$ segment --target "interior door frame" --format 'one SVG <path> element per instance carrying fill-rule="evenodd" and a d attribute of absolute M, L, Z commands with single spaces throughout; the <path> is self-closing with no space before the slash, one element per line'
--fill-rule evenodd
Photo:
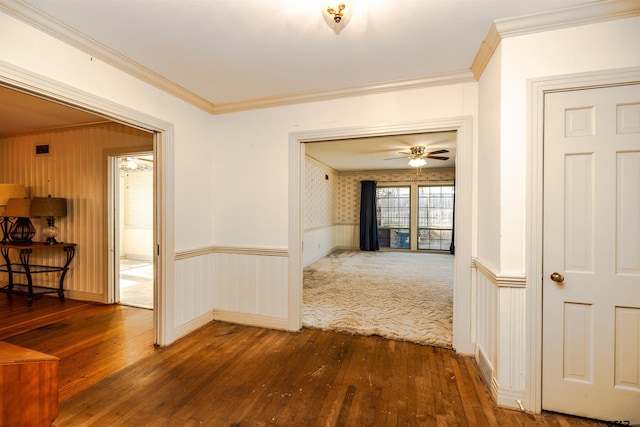
<path fill-rule="evenodd" d="M 474 191 L 473 166 L 474 141 L 473 136 L 473 118 L 468 116 L 429 120 L 380 126 L 364 126 L 314 130 L 289 133 L 289 249 L 288 330 L 299 330 L 302 326 L 302 266 L 303 208 L 302 176 L 305 166 L 305 143 L 312 142 L 365 137 L 385 136 L 402 134 L 453 131 L 457 131 L 456 174 L 455 186 L 456 190 L 455 227 L 456 251 L 454 263 L 453 346 L 457 353 L 472 355 L 475 350 L 475 312 L 473 308 L 475 304 L 471 283 L 471 258 L 475 232 L 473 221 L 476 215 L 473 200 Z"/>
<path fill-rule="evenodd" d="M 154 152 L 143 147 L 138 148 L 132 147 L 121 150 L 109 151 L 107 155 L 108 171 L 107 183 L 108 237 L 108 268 L 109 272 L 108 277 L 109 283 L 107 299 L 108 303 L 120 303 L 119 289 L 120 267 L 119 261 L 120 257 L 120 203 L 120 175 L 119 177 L 120 160 L 125 157 L 132 157 L 144 155 L 151 155 L 154 157 L 153 164 L 155 170 L 155 157 Z M 155 309 L 156 294 L 158 293 L 156 279 L 154 273 L 153 282 L 153 300 Z M 155 256 L 152 260 L 155 269 Z M 153 185 L 154 189 L 156 185 L 154 181 Z M 156 245 L 154 237 L 154 246 Z"/>
<path fill-rule="evenodd" d="M 526 332 L 525 342 L 527 346 L 528 366 L 525 389 L 530 411 L 538 413 L 542 412 L 542 339 L 543 327 L 542 323 L 543 237 L 543 193 L 544 189 L 543 174 L 544 122 L 544 98 L 547 93 L 640 83 L 640 67 L 628 68 L 545 77 L 529 80 L 527 85 L 528 115 L 526 205 L 527 203 L 525 247 L 527 253 L 526 274 L 527 280 L 526 293 L 527 315 L 525 328 Z"/>
<path fill-rule="evenodd" d="M 156 249 L 154 264 L 154 275 L 157 285 L 157 290 L 154 300 L 154 345 L 165 346 L 175 341 L 174 310 L 174 265 L 175 261 L 174 238 L 174 128 L 173 124 L 108 100 L 19 67 L 0 61 L 0 84 L 18 90 L 74 108 L 90 112 L 129 126 L 154 133 L 153 150 L 156 167 L 154 171 L 154 242 Z"/>

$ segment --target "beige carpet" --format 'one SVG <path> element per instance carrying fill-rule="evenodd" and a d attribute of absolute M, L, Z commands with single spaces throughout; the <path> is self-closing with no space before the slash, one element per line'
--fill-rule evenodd
<path fill-rule="evenodd" d="M 453 256 L 448 254 L 397 252 L 337 251 L 304 269 L 303 308 L 303 326 L 366 335 L 378 335 L 388 338 L 450 348 L 452 344 L 453 296 Z"/>

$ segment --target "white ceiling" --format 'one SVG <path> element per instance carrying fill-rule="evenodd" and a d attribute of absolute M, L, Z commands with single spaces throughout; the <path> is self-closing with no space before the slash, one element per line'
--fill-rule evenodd
<path fill-rule="evenodd" d="M 383 85 L 405 80 L 460 73 L 472 77 L 470 69 L 483 40 L 494 21 L 594 2 L 589 0 L 347 0 L 347 5 L 352 13 L 346 26 L 338 34 L 329 27 L 322 16 L 324 0 L 2 0 L 11 9 L 43 13 L 87 37 L 93 45 L 120 55 L 215 105 L 378 84 Z M 50 110 L 39 104 L 32 111 L 16 102 L 15 96 L 0 91 L 0 135 L 30 127 L 38 128 L 62 125 L 64 121 L 93 121 L 100 118 L 92 117 L 58 108 Z M 397 142 L 389 141 L 387 149 L 395 150 Z"/>
<path fill-rule="evenodd" d="M 323 20 L 321 11 L 324 0 L 23 0 L 28 4 L 138 64 L 164 77 L 214 104 L 234 102 L 320 90 L 326 90 L 469 70 L 476 54 L 493 21 L 592 2 L 585 0 L 345 0 L 352 13 L 350 20 L 338 35 Z"/>

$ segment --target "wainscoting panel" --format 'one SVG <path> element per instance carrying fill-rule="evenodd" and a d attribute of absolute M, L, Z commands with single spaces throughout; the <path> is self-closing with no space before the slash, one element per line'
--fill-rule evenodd
<path fill-rule="evenodd" d="M 336 225 L 305 230 L 304 234 L 303 261 L 303 268 L 326 256 L 338 248 L 351 249 L 359 249 L 359 232 L 358 225 L 348 224 L 340 224 Z"/>
<path fill-rule="evenodd" d="M 497 274 L 478 260 L 474 260 L 474 270 L 477 300 L 476 313 L 476 359 L 484 378 L 498 404 L 508 407 L 518 408 L 524 399 L 526 366 L 525 323 L 525 276 L 502 276 Z"/>
<path fill-rule="evenodd" d="M 334 226 L 334 238 L 336 248 L 353 249 L 359 249 L 359 224 L 341 224 Z"/>
<path fill-rule="evenodd" d="M 175 296 L 176 308 L 174 321 L 178 336 L 182 336 L 215 319 L 230 322 L 282 329 L 287 329 L 288 321 L 288 254 L 286 250 L 228 247 L 209 247 L 201 249 L 177 253 L 175 265 Z"/>
<path fill-rule="evenodd" d="M 303 268 L 317 261 L 332 252 L 335 248 L 334 233 L 335 226 L 324 227 L 305 230 L 303 240 Z"/>
<path fill-rule="evenodd" d="M 174 265 L 175 277 L 175 292 L 174 299 L 175 303 L 174 322 L 177 329 L 186 324 L 206 315 L 211 313 L 214 302 L 214 266 L 215 254 L 207 253 L 199 256 L 176 260 Z"/>
<path fill-rule="evenodd" d="M 213 308 L 220 311 L 263 316 L 270 318 L 288 318 L 288 257 L 280 256 L 245 254 L 215 253 L 213 264 Z"/>

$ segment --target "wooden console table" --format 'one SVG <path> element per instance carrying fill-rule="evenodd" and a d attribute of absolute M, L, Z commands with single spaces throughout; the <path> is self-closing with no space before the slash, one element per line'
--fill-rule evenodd
<path fill-rule="evenodd" d="M 0 243 L 0 253 L 4 259 L 4 265 L 0 265 L 0 272 L 4 272 L 8 273 L 8 282 L 6 286 L 0 288 L 0 292 L 11 294 L 27 295 L 28 299 L 27 302 L 30 307 L 35 299 L 46 293 L 57 293 L 61 301 L 64 301 L 64 279 L 75 254 L 76 244 L 72 243 L 60 243 L 50 244 L 43 242 L 35 242 L 25 245 L 21 245 L 10 243 Z M 66 261 L 63 266 L 44 265 L 30 264 L 30 256 L 34 250 L 52 251 L 59 250 L 63 250 L 66 255 Z M 32 275 L 40 273 L 50 273 L 52 272 L 60 272 L 59 286 L 55 288 L 33 285 Z M 20 263 L 12 263 L 9 255 L 11 250 L 18 252 Z M 25 275 L 27 284 L 19 284 L 14 281 L 14 275 Z"/>
<path fill-rule="evenodd" d="M 4 342 L 0 342 L 0 406 L 0 426 L 23 427 L 36 427 L 45 426 L 50 427 L 58 414 L 59 387 L 58 370 L 59 358 Z"/>

